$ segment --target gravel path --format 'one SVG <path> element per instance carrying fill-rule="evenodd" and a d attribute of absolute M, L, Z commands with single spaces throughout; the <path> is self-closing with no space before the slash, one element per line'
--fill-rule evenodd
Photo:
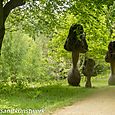
<path fill-rule="evenodd" d="M 65 107 L 61 109 L 55 111 L 52 115 L 115 115 L 115 87 L 111 87 L 107 88 L 93 95 L 92 96 L 85 99 L 81 101 L 74 104 L 75 105 Z"/>

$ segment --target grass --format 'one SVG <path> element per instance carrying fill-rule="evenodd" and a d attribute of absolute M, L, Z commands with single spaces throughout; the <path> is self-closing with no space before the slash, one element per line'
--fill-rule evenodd
<path fill-rule="evenodd" d="M 73 103 L 81 100 L 95 93 L 101 89 L 104 88 L 108 87 L 107 82 L 107 77 L 101 76 L 96 76 L 100 78 L 94 78 L 93 77 L 92 82 L 95 87 L 96 88 L 84 88 L 84 80 L 81 81 L 81 87 L 73 87 L 68 85 L 66 80 L 56 81 L 52 81 L 47 83 L 30 85 L 31 86 L 23 89 L 14 88 L 7 86 L 1 87 L 0 92 L 0 108 L 3 109 L 27 109 L 40 110 L 42 109 L 46 112 L 44 113 L 49 113 L 57 108 L 60 108 L 68 105 L 72 105 Z"/>

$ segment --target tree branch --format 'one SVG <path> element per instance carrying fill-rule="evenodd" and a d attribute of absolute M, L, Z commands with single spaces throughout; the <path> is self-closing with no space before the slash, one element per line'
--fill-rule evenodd
<path fill-rule="evenodd" d="M 25 1 L 23 0 L 10 0 L 9 3 L 8 1 L 4 7 L 4 23 L 5 21 L 12 9 L 17 8 L 15 7 L 21 6 L 25 4 Z"/>

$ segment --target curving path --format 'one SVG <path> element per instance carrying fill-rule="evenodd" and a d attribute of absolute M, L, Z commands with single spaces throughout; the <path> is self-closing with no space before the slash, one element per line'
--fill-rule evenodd
<path fill-rule="evenodd" d="M 115 87 L 108 87 L 110 88 L 106 88 L 93 95 L 90 97 L 86 98 L 86 99 L 76 103 L 74 105 L 65 107 L 61 109 L 55 111 L 52 115 L 115 115 Z"/>

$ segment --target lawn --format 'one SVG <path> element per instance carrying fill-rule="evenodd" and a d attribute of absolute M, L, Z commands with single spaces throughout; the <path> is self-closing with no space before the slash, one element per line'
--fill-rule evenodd
<path fill-rule="evenodd" d="M 39 113 L 42 113 L 43 111 L 46 113 L 50 113 L 50 112 L 55 110 L 55 109 L 63 107 L 68 105 L 72 105 L 72 104 L 85 98 L 95 93 L 101 89 L 108 87 L 107 80 L 107 75 L 101 75 L 94 78 L 92 79 L 92 83 L 94 87 L 95 88 L 84 88 L 84 79 L 82 79 L 81 83 L 81 87 L 73 87 L 68 85 L 66 80 L 52 81 L 47 82 L 49 83 L 37 83 L 31 84 L 27 87 L 25 87 L 21 89 L 17 87 L 11 87 L 7 85 L 5 86 L 1 86 L 0 93 L 0 106 L 1 110 L 6 110 L 6 109 L 10 110 L 14 109 L 15 110 L 28 110 L 29 112 L 30 108 L 32 110 L 39 110 Z M 25 111 L 25 115 L 27 114 Z M 17 113 L 13 114 L 15 115 Z"/>

